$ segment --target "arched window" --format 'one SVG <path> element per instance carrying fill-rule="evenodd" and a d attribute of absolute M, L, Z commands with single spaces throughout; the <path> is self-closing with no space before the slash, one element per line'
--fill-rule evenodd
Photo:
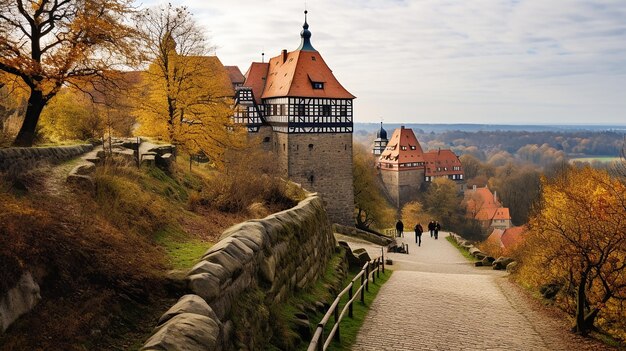
<path fill-rule="evenodd" d="M 309 151 L 312 151 L 314 146 L 313 144 L 310 144 L 308 145 Z"/>

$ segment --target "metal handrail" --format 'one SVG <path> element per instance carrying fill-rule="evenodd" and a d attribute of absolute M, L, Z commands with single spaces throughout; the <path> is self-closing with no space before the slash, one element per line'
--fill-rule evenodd
<path fill-rule="evenodd" d="M 350 318 L 353 318 L 353 304 L 359 294 L 362 303 L 364 303 L 365 291 L 369 292 L 369 286 L 370 274 L 373 284 L 380 275 L 380 267 L 385 273 L 384 260 L 384 250 L 381 246 L 381 255 L 371 261 L 366 262 L 360 271 L 343 290 L 339 293 L 318 325 L 307 350 L 310 351 L 319 351 L 326 350 L 330 345 L 333 340 L 340 341 L 340 323 L 347 311 Z M 334 324 L 330 331 L 328 336 L 324 339 L 324 329 L 332 315 L 334 315 Z M 347 292 L 349 295 L 349 299 L 339 313 L 339 304 L 341 299 Z M 354 294 L 353 292 L 354 283 L 360 279 L 361 285 Z"/>

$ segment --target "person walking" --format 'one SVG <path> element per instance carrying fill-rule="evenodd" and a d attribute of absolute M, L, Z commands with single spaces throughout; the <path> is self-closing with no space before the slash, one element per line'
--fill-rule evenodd
<path fill-rule="evenodd" d="M 421 246 L 421 237 L 423 232 L 423 228 L 420 223 L 417 223 L 414 229 L 415 233 L 415 240 L 418 245 L 418 247 Z"/>
<path fill-rule="evenodd" d="M 438 232 L 440 231 L 441 227 L 441 226 L 438 221 L 436 221 L 434 227 L 434 235 L 435 239 L 438 239 Z"/>
<path fill-rule="evenodd" d="M 432 238 L 434 234 L 434 232 L 435 222 L 431 220 L 428 225 L 428 229 L 430 233 L 430 237 Z"/>
<path fill-rule="evenodd" d="M 404 226 L 402 221 L 399 219 L 396 224 L 396 234 L 398 237 L 402 237 L 403 235 L 403 230 Z"/>

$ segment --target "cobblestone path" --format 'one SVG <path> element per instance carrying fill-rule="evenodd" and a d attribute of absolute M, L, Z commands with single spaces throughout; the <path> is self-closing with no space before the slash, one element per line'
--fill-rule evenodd
<path fill-rule="evenodd" d="M 387 254 L 393 261 L 394 274 L 381 289 L 368 314 L 352 350 L 561 350 L 595 350 L 601 347 L 597 343 L 582 339 L 564 331 L 565 326 L 561 320 L 549 318 L 532 306 L 505 277 L 506 273 L 486 268 L 474 268 L 445 238 L 448 233 L 441 233 L 438 240 L 432 239 L 427 232 L 422 237 L 422 246 L 418 248 L 414 241 L 413 232 L 400 240 L 409 244 L 409 254 Z M 381 249 L 377 246 L 339 236 L 338 240 L 347 240 L 352 248 L 365 247 L 373 257 L 379 255 Z"/>

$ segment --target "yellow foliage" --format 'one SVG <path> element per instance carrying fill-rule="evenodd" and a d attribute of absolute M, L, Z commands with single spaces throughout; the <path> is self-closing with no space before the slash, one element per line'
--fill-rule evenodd
<path fill-rule="evenodd" d="M 396 211 L 382 194 L 381 185 L 377 180 L 375 174 L 375 161 L 371 154 L 360 145 L 355 145 L 353 156 L 353 183 L 355 202 L 355 212 L 356 226 L 362 229 L 367 229 L 371 226 L 380 229 L 391 227 L 395 221 Z"/>
<path fill-rule="evenodd" d="M 404 205 L 401 212 L 402 218 L 403 223 L 404 223 L 412 228 L 418 223 L 422 224 L 422 226 L 426 231 L 428 228 L 428 224 L 430 221 L 430 216 L 423 209 L 422 204 L 416 201 L 408 203 Z"/>
<path fill-rule="evenodd" d="M 538 287 L 547 284 L 554 283 L 561 284 L 563 288 L 557 298 L 557 303 L 573 315 L 593 321 L 597 313 L 596 322 L 605 328 L 614 330 L 620 337 L 625 338 L 623 316 L 625 312 L 618 298 L 626 298 L 626 270 L 624 264 L 626 255 L 626 185 L 610 177 L 608 173 L 587 167 L 583 169 L 572 169 L 553 180 L 542 179 L 542 187 L 541 210 L 529 219 L 530 232 L 518 253 L 518 259 L 522 262 L 518 276 L 525 285 Z M 579 319 L 577 326 L 581 332 L 585 332 L 585 327 Z M 587 301 L 584 306 L 580 305 L 579 294 Z M 585 315 L 581 317 L 581 307 Z"/>
<path fill-rule="evenodd" d="M 246 139 L 245 130 L 234 125 L 231 120 L 233 100 L 229 97 L 233 95 L 228 78 L 217 58 L 205 57 L 186 57 L 171 53 L 167 68 L 155 63 L 150 66 L 148 71 L 144 73 L 135 111 L 140 126 L 136 134 L 150 136 L 169 142 L 190 153 L 204 152 L 214 163 L 221 165 L 224 160 L 224 152 L 229 148 L 242 146 Z"/>

